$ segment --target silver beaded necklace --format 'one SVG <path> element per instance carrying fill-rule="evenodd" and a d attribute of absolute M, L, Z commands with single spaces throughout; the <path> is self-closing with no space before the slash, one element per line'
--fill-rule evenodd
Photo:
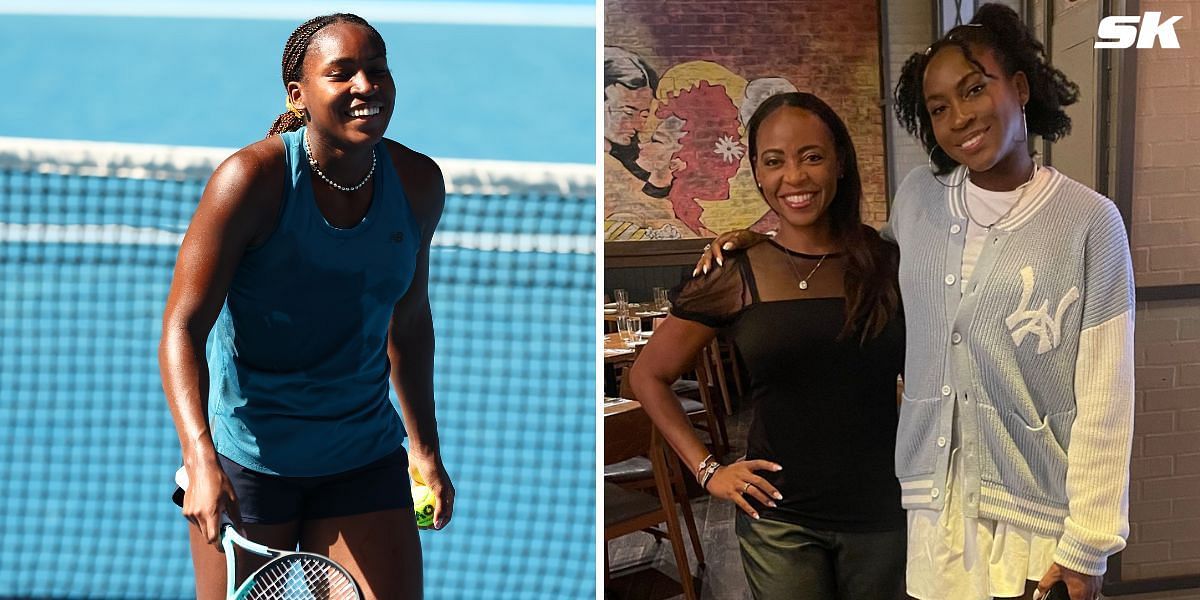
<path fill-rule="evenodd" d="M 374 148 L 372 148 L 372 161 L 370 169 L 362 181 L 356 185 L 350 186 L 343 186 L 333 181 L 321 171 L 311 151 L 306 131 L 304 137 L 304 142 L 306 154 L 310 166 L 315 173 L 330 186 L 338 190 L 345 192 L 350 192 L 355 191 L 363 187 L 371 178 L 376 166 L 376 156 Z"/>

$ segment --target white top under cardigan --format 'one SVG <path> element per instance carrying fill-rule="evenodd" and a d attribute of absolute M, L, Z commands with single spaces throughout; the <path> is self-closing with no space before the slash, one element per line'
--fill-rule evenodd
<path fill-rule="evenodd" d="M 994 225 L 1009 212 L 1019 210 L 1015 205 L 1019 203 L 1025 206 L 1049 183 L 1053 172 L 1049 169 L 1043 169 L 1039 167 L 1031 180 L 1011 191 L 992 191 L 978 187 L 968 178 L 963 184 L 966 189 L 965 201 L 968 217 L 966 236 L 962 260 L 960 283 L 960 290 L 965 293 L 967 284 L 972 275 L 990 228 L 979 225 L 979 223 Z"/>
<path fill-rule="evenodd" d="M 1128 529 L 1127 496 L 1133 405 L 1133 284 L 1128 245 L 1120 215 L 1110 200 L 1048 168 L 1043 185 L 989 231 L 966 289 L 959 282 L 966 236 L 965 187 L 946 188 L 921 167 L 908 175 L 897 193 L 888 229 L 901 248 L 900 280 L 908 329 L 904 393 L 897 444 L 896 465 L 905 508 L 943 511 L 954 445 L 963 450 L 955 475 L 962 492 L 962 515 L 1002 523 L 1059 540 L 1053 561 L 1083 573 L 1103 574 L 1107 557 L 1123 548 Z M 961 444 L 951 444 L 958 412 Z M 961 168 L 947 179 L 962 180 Z"/>

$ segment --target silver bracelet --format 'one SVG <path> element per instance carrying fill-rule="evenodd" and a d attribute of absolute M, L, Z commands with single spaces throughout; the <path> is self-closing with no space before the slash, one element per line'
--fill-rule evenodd
<path fill-rule="evenodd" d="M 699 481 L 708 465 L 710 461 L 715 460 L 714 455 L 710 453 L 703 459 L 699 462 L 696 468 L 695 477 L 697 481 Z"/>
<path fill-rule="evenodd" d="M 718 469 L 725 466 L 714 460 L 708 465 L 699 481 L 701 488 L 707 491 L 707 485 Z"/>

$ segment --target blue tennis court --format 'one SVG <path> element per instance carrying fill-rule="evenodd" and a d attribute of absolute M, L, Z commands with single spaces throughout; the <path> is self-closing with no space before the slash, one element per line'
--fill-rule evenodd
<path fill-rule="evenodd" d="M 168 498 L 180 452 L 160 384 L 156 357 L 161 316 L 178 245 L 211 168 L 232 149 L 260 138 L 283 104 L 278 55 L 299 18 L 19 14 L 0 1 L 0 59 L 21 69 L 22 79 L 0 101 L 0 300 L 0 598 L 188 598 L 194 596 L 184 521 Z M 594 148 L 595 28 L 592 3 L 536 3 L 527 24 L 380 21 L 363 11 L 385 38 L 399 93 L 389 136 L 440 160 L 449 186 L 446 210 L 431 258 L 431 295 L 438 338 L 435 380 L 444 458 L 458 491 L 454 523 L 446 531 L 422 533 L 427 598 L 591 598 L 595 596 Z M 268 12 L 285 3 L 243 3 Z"/>

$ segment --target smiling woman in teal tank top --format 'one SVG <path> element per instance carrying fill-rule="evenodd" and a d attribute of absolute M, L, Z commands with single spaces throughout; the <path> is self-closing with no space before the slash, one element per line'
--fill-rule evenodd
<path fill-rule="evenodd" d="M 433 327 L 428 295 L 429 248 L 444 202 L 444 182 L 433 160 L 384 137 L 396 96 L 382 38 L 365 20 L 347 13 L 314 18 L 299 27 L 285 45 L 282 68 L 288 110 L 277 119 L 266 139 L 239 150 L 214 171 L 182 243 L 164 316 L 160 355 L 162 379 L 184 455 L 176 498 L 188 520 L 199 599 L 224 598 L 225 560 L 215 545 L 222 511 L 241 524 L 248 537 L 267 546 L 315 551 L 341 562 L 359 581 L 367 598 L 421 598 L 421 550 L 412 511 L 408 469 L 428 483 L 436 499 L 434 529 L 446 526 L 453 512 L 454 488 L 442 462 L 433 401 Z M 389 385 L 399 399 L 400 414 L 389 399 Z"/>

